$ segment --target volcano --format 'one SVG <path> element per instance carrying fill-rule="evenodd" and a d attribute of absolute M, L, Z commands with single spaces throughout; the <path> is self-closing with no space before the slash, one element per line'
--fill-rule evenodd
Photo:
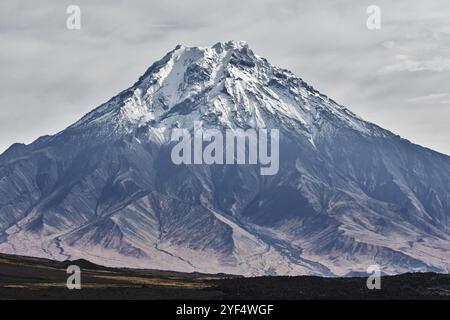
<path fill-rule="evenodd" d="M 134 84 L 95 109 L 66 129 L 54 135 L 40 137 L 29 145 L 14 144 L 0 156 L 0 252 L 62 260 L 85 259 L 104 266 L 155 269 L 191 272 L 241 274 L 246 276 L 267 275 L 298 275 L 345 276 L 365 272 L 369 265 L 377 264 L 387 274 L 424 271 L 449 273 L 450 266 L 450 157 L 412 143 L 374 124 L 367 122 L 312 87 L 289 71 L 272 65 L 266 59 L 255 54 L 245 42 L 230 41 L 207 47 L 177 47 L 151 66 Z M 174 164 L 170 157 L 173 144 L 169 135 L 174 128 L 194 129 L 194 122 L 200 122 L 204 128 L 221 130 L 279 129 L 279 169 L 275 175 L 260 175 L 260 164 L 233 165 L 225 164 Z"/>

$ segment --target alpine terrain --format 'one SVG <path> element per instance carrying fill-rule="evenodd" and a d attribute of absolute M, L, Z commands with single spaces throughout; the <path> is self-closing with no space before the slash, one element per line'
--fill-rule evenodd
<path fill-rule="evenodd" d="M 378 264 L 388 274 L 419 271 L 450 272 L 450 157 L 414 144 L 374 124 L 365 121 L 318 91 L 290 72 L 272 65 L 265 59 L 254 54 L 245 42 L 230 41 L 205 48 L 178 46 L 150 67 L 137 82 L 56 135 L 41 137 L 29 145 L 14 144 L 0 156 L 0 252 L 62 260 L 84 259 L 106 266 L 157 269 L 190 272 L 242 274 L 247 276 L 262 275 L 300 275 L 345 276 L 365 272 L 369 265 Z M 274 175 L 261 175 L 259 165 L 175 164 L 171 161 L 171 129 L 176 128 L 194 129 L 194 121 L 201 121 L 204 128 L 229 129 L 279 129 L 279 172 Z"/>

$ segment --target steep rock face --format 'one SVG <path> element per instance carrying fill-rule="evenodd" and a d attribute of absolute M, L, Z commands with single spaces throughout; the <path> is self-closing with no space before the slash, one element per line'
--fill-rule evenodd
<path fill-rule="evenodd" d="M 273 66 L 265 59 L 256 55 L 243 42 L 227 42 L 204 48 L 178 46 L 146 71 L 135 84 L 85 116 L 67 129 L 53 136 L 42 137 L 29 145 L 15 144 L 0 156 L 0 252 L 62 259 L 84 258 L 105 265 L 190 271 L 238 273 L 248 275 L 273 274 L 302 274 L 341 275 L 363 271 L 371 264 L 377 263 L 388 273 L 425 270 L 448 272 L 450 265 L 450 157 L 413 144 L 373 124 L 366 122 L 310 86 L 290 72 Z M 258 165 L 174 165 L 170 158 L 171 147 L 170 134 L 173 128 L 193 128 L 195 121 L 201 121 L 204 128 L 231 129 L 280 129 L 280 168 L 275 176 L 261 176 Z"/>

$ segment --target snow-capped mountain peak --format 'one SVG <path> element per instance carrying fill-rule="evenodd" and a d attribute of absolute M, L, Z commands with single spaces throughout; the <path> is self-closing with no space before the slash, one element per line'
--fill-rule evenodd
<path fill-rule="evenodd" d="M 132 132 L 138 128 L 147 127 L 151 136 L 156 125 L 158 132 L 177 126 L 193 128 L 193 121 L 201 119 L 207 125 L 213 125 L 225 128 L 285 128 L 308 137 L 312 141 L 322 132 L 333 130 L 333 126 L 344 126 L 368 134 L 387 134 L 379 128 L 364 121 L 332 100 L 320 93 L 289 71 L 272 65 L 265 59 L 255 55 L 245 41 L 229 41 L 224 43 L 220 42 L 210 47 L 187 47 L 179 45 L 160 60 L 154 63 L 135 84 L 89 114 L 75 124 L 72 128 L 85 128 L 94 125 L 100 125 L 120 134 Z"/>

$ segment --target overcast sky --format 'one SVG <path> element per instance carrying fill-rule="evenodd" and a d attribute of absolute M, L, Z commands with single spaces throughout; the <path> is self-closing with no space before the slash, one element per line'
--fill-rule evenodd
<path fill-rule="evenodd" d="M 385 1 L 381 0 L 366 1 L 268 0 L 229 0 L 127 1 L 1 0 L 0 8 L 0 152 L 15 142 L 29 143 L 40 135 L 57 133 L 92 109 L 135 82 L 148 66 L 178 44 L 190 46 L 209 46 L 219 41 L 245 40 L 257 55 L 266 57 L 272 64 L 289 69 L 319 90 L 367 120 L 374 122 L 414 142 L 450 155 L 450 0 Z M 67 30 L 66 25 L 66 9 L 71 3 L 81 7 L 81 30 Z M 381 8 L 381 30 L 368 30 L 366 8 L 373 3 Z"/>

